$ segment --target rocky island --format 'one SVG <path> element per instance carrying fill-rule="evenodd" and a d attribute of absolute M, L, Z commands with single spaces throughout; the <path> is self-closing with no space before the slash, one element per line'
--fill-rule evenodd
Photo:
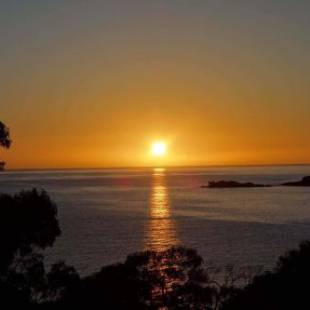
<path fill-rule="evenodd" d="M 200 187 L 205 188 L 247 188 L 266 187 L 270 187 L 270 185 L 261 184 L 257 184 L 250 182 L 242 183 L 235 181 L 228 181 L 223 180 L 219 181 L 210 181 L 208 185 L 204 185 Z"/>
<path fill-rule="evenodd" d="M 244 183 L 230 180 L 230 181 L 223 180 L 217 181 L 210 181 L 208 185 L 203 185 L 200 187 L 205 188 L 255 188 L 259 187 L 259 188 L 263 187 L 280 186 L 291 186 L 310 187 L 310 176 L 306 176 L 301 179 L 301 180 L 293 182 L 288 182 L 276 185 L 256 184 L 257 183 L 247 182 Z"/>
<path fill-rule="evenodd" d="M 302 178 L 302 180 L 294 182 L 291 182 L 283 183 L 282 186 L 310 186 L 310 176 L 306 176 Z"/>

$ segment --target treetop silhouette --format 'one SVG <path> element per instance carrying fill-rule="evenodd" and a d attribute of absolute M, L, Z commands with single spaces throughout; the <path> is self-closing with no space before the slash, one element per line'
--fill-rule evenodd
<path fill-rule="evenodd" d="M 4 123 L 0 121 L 0 147 L 7 148 L 7 149 L 10 148 L 11 144 L 12 144 L 12 140 L 10 138 L 10 133 L 9 129 Z M 1 161 L 0 162 L 0 170 L 3 170 L 5 165 L 5 162 Z"/>

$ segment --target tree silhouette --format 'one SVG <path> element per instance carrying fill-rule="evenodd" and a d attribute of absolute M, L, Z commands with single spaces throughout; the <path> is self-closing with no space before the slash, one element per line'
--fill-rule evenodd
<path fill-rule="evenodd" d="M 74 294 L 80 291 L 80 287 L 81 283 L 80 277 L 78 273 L 74 267 L 66 265 L 65 261 L 60 261 L 54 264 L 49 272 L 46 277 L 47 283 L 47 289 L 45 293 L 46 301 L 45 299 L 45 303 L 63 305 L 72 304 L 72 298 L 76 298 Z"/>
<path fill-rule="evenodd" d="M 45 248 L 53 244 L 56 237 L 60 235 L 60 230 L 57 218 L 57 210 L 56 206 L 50 199 L 46 192 L 39 192 L 35 189 L 28 191 L 24 191 L 13 196 L 5 194 L 0 195 L 0 242 L 1 246 L 0 267 L 0 275 L 6 273 L 11 264 L 14 263 L 14 258 L 18 257 L 24 257 L 36 250 Z"/>
<path fill-rule="evenodd" d="M 0 121 L 0 147 L 7 148 L 9 148 L 10 147 L 12 142 L 10 138 L 10 133 L 8 128 L 7 128 L 5 124 Z M 0 169 L 3 169 L 5 162 L 1 162 L 0 160 Z"/>
<path fill-rule="evenodd" d="M 5 148 L 9 148 L 11 144 L 11 142 L 9 130 L 6 126 L 5 124 L 0 121 L 0 146 L 4 147 Z"/>
<path fill-rule="evenodd" d="M 60 235 L 60 230 L 57 218 L 57 210 L 56 206 L 50 199 L 46 192 L 39 192 L 35 189 L 30 191 L 24 191 L 13 196 L 5 194 L 0 195 L 0 244 L 1 248 L 0 257 L 0 278 L 1 296 L 3 291 L 7 291 L 11 294 L 4 295 L 4 297 L 17 295 L 21 295 L 30 302 L 34 299 L 40 299 L 42 288 L 45 284 L 45 270 L 43 260 L 42 250 L 49 246 L 52 246 L 56 237 Z"/>
<path fill-rule="evenodd" d="M 262 275 L 255 277 L 252 283 L 240 290 L 234 297 L 229 300 L 223 308 L 223 310 L 236 310 L 257 309 L 275 310 L 279 309 L 283 310 L 296 309 L 310 309 L 309 287 L 310 271 L 310 241 L 300 243 L 299 249 L 290 251 L 278 259 L 277 266 L 272 272 L 268 272 Z"/>
<path fill-rule="evenodd" d="M 207 271 L 202 265 L 202 259 L 195 250 L 189 249 L 182 247 L 174 247 L 166 250 L 157 252 L 153 251 L 138 252 L 128 256 L 125 262 L 105 267 L 98 272 L 81 280 L 80 286 L 75 286 L 77 290 L 71 290 L 71 297 L 67 295 L 65 300 L 59 300 L 59 305 L 64 304 L 72 306 L 90 306 L 95 305 L 105 309 L 208 309 L 217 309 L 219 304 L 217 300 L 219 292 L 213 281 Z"/>

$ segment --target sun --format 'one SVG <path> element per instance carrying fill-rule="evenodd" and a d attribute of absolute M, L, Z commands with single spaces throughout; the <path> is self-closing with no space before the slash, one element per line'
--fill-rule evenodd
<path fill-rule="evenodd" d="M 153 156 L 160 157 L 165 155 L 167 151 L 167 146 L 165 142 L 161 141 L 156 141 L 151 144 L 151 153 Z"/>

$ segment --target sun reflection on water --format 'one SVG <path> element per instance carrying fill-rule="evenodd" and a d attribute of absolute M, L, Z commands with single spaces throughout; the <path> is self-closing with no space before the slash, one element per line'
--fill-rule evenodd
<path fill-rule="evenodd" d="M 171 216 L 171 208 L 170 206 L 168 189 L 166 185 L 166 178 L 165 169 L 159 168 L 153 169 L 152 180 L 152 185 L 150 197 L 149 213 L 149 217 L 147 225 L 146 238 L 145 245 L 146 249 L 158 251 L 166 249 L 174 245 L 178 244 L 178 240 L 176 234 L 176 230 L 175 223 Z"/>

